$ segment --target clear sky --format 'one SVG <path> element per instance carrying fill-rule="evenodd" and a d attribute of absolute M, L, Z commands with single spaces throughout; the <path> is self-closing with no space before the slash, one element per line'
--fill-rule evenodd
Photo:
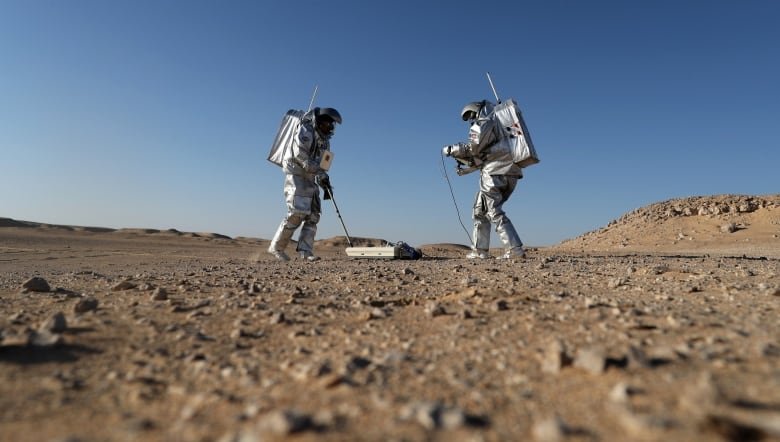
<path fill-rule="evenodd" d="M 0 0 L 0 216 L 22 220 L 86 226 L 171 229 L 270 239 L 285 212 L 281 170 L 265 160 L 282 116 L 290 108 L 306 109 L 316 84 L 319 88 L 316 105 L 338 108 L 344 120 L 331 141 L 335 156 L 331 176 L 339 208 L 351 236 L 376 237 L 418 245 L 442 242 L 468 244 L 442 172 L 441 146 L 466 139 L 468 127 L 458 116 L 464 103 L 493 97 L 484 72 L 490 71 L 501 98 L 514 98 L 520 105 L 542 162 L 526 170 L 506 208 L 526 245 L 550 245 L 597 228 L 635 208 L 671 198 L 727 193 L 761 194 L 780 193 L 780 25 L 780 1 L 675 0 L 431 2 L 314 1 L 78 0 Z M 468 228 L 478 174 L 455 177 L 453 159 L 446 162 L 463 221 Z M 318 239 L 344 234 L 332 205 L 325 200 Z"/>

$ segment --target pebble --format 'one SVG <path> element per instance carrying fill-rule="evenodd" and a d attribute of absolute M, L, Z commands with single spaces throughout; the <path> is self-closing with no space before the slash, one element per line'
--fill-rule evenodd
<path fill-rule="evenodd" d="M 271 315 L 270 322 L 272 324 L 283 324 L 287 322 L 287 321 L 283 312 L 276 312 Z"/>
<path fill-rule="evenodd" d="M 454 407 L 447 407 L 438 402 L 433 402 L 419 401 L 408 404 L 401 409 L 400 416 L 402 420 L 414 420 L 426 429 L 431 430 L 440 429 L 451 430 L 468 425 L 472 426 L 485 425 L 485 420 L 478 417 L 466 415 L 460 408 Z"/>
<path fill-rule="evenodd" d="M 603 349 L 596 347 L 592 347 L 590 348 L 579 349 L 573 363 L 574 366 L 582 369 L 592 374 L 602 374 L 606 367 L 606 357 Z"/>
<path fill-rule="evenodd" d="M 714 432 L 722 435 L 725 440 L 775 440 L 780 438 L 780 412 L 773 410 L 769 410 L 742 408 L 733 408 L 708 414 L 705 425 Z"/>
<path fill-rule="evenodd" d="M 620 382 L 611 389 L 608 397 L 611 402 L 615 404 L 627 404 L 631 395 L 637 393 L 637 389 L 630 387 L 626 382 Z"/>
<path fill-rule="evenodd" d="M 427 301 L 425 308 L 425 314 L 429 317 L 435 317 L 443 315 L 446 315 L 446 311 L 444 307 L 439 303 L 435 301 Z"/>
<path fill-rule="evenodd" d="M 162 287 L 157 287 L 153 292 L 151 295 L 151 299 L 157 301 L 163 301 L 168 299 L 168 294 L 166 289 Z"/>
<path fill-rule="evenodd" d="M 67 330 L 67 321 L 64 314 L 61 312 L 57 312 L 48 318 L 40 325 L 39 330 L 42 331 L 46 331 L 54 333 L 61 333 Z"/>
<path fill-rule="evenodd" d="M 571 360 L 567 355 L 564 343 L 560 340 L 556 339 L 547 345 L 542 356 L 541 369 L 544 373 L 554 374 L 558 374 L 563 367 L 571 364 Z"/>
<path fill-rule="evenodd" d="M 467 276 L 469 277 L 465 277 L 462 281 L 462 284 L 466 286 L 470 286 L 478 283 L 479 280 L 475 277 Z"/>
<path fill-rule="evenodd" d="M 467 308 L 462 308 L 458 313 L 458 318 L 461 319 L 470 319 L 474 317 L 473 313 Z"/>
<path fill-rule="evenodd" d="M 648 368 L 652 366 L 651 360 L 641 348 L 632 345 L 628 350 L 627 357 L 628 367 L 633 369 Z"/>
<path fill-rule="evenodd" d="M 122 281 L 115 285 L 110 289 L 113 291 L 123 291 L 132 289 L 136 288 L 136 284 L 135 284 L 130 281 Z"/>
<path fill-rule="evenodd" d="M 370 320 L 375 319 L 383 319 L 387 317 L 387 313 L 382 309 L 377 307 L 371 310 L 368 315 L 368 319 Z"/>
<path fill-rule="evenodd" d="M 531 431 L 534 440 L 538 442 L 557 442 L 563 440 L 568 432 L 565 424 L 559 416 L 554 416 L 534 422 Z"/>
<path fill-rule="evenodd" d="M 51 289 L 47 281 L 40 277 L 33 277 L 22 284 L 22 288 L 26 291 L 35 292 L 49 292 Z"/>
<path fill-rule="evenodd" d="M 29 337 L 29 344 L 36 347 L 53 347 L 58 345 L 62 343 L 63 339 L 61 335 L 52 333 L 46 330 L 32 331 Z"/>
<path fill-rule="evenodd" d="M 491 304 L 491 310 L 496 312 L 499 311 L 504 311 L 509 309 L 509 306 L 506 300 L 498 300 Z"/>
<path fill-rule="evenodd" d="M 87 297 L 78 301 L 74 306 L 74 313 L 83 313 L 91 311 L 97 310 L 98 306 L 98 300 L 93 297 Z"/>
<path fill-rule="evenodd" d="M 312 418 L 309 414 L 302 413 L 296 410 L 284 410 L 282 411 L 275 411 L 268 414 L 259 421 L 258 426 L 262 430 L 281 436 L 285 436 L 300 432 L 314 428 L 314 423 Z"/>
<path fill-rule="evenodd" d="M 626 278 L 620 277 L 616 277 L 618 278 L 611 278 L 608 282 L 608 288 L 613 289 L 617 288 L 626 284 L 627 281 Z"/>

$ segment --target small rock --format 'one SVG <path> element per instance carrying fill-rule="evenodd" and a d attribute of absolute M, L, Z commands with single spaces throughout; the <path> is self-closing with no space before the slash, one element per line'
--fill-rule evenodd
<path fill-rule="evenodd" d="M 567 355 L 565 346 L 563 342 L 559 340 L 553 340 L 545 349 L 542 357 L 541 366 L 541 370 L 545 373 L 554 374 L 558 374 L 563 367 L 571 364 L 571 360 Z"/>
<path fill-rule="evenodd" d="M 366 368 L 372 364 L 372 361 L 366 358 L 356 356 L 351 358 L 349 362 L 347 363 L 345 368 L 347 372 L 354 372 Z"/>
<path fill-rule="evenodd" d="M 582 349 L 578 350 L 576 357 L 573 364 L 576 367 L 581 368 L 592 374 L 599 374 L 603 373 L 606 367 L 606 356 L 602 348 L 593 347 L 593 348 Z"/>
<path fill-rule="evenodd" d="M 64 332 L 67 328 L 67 321 L 64 314 L 61 312 L 57 312 L 48 318 L 40 325 L 39 330 L 42 331 L 46 331 L 54 333 L 60 333 Z"/>
<path fill-rule="evenodd" d="M 383 319 L 387 317 L 387 313 L 382 309 L 377 307 L 371 310 L 368 315 L 368 319 L 370 320 L 375 319 Z"/>
<path fill-rule="evenodd" d="M 446 315 L 446 311 L 443 306 L 439 303 L 434 301 L 429 301 L 425 307 L 425 312 L 428 317 L 434 317 L 444 315 Z"/>
<path fill-rule="evenodd" d="M 162 287 L 157 287 L 153 292 L 151 295 L 151 299 L 157 301 L 163 301 L 168 299 L 168 294 L 166 289 Z"/>
<path fill-rule="evenodd" d="M 760 345 L 760 355 L 767 357 L 780 357 L 780 346 L 774 343 L 770 342 L 768 343 L 764 343 Z"/>
<path fill-rule="evenodd" d="M 439 419 L 440 423 L 440 427 L 446 430 L 449 429 L 455 429 L 466 425 L 467 417 L 463 411 L 457 408 L 452 408 L 441 411 Z"/>
<path fill-rule="evenodd" d="M 461 319 L 470 319 L 474 317 L 472 312 L 467 308 L 464 308 L 458 312 L 458 318 Z"/>
<path fill-rule="evenodd" d="M 137 286 L 133 283 L 129 281 L 122 281 L 111 288 L 112 291 L 121 291 L 133 289 Z"/>
<path fill-rule="evenodd" d="M 45 330 L 37 331 L 38 332 L 33 331 L 29 337 L 29 344 L 33 346 L 40 347 L 53 347 L 59 345 L 64 340 L 60 334 L 55 334 Z"/>
<path fill-rule="evenodd" d="M 75 304 L 74 309 L 74 313 L 83 313 L 96 310 L 98 307 L 98 300 L 93 297 L 88 297 L 80 300 Z"/>
<path fill-rule="evenodd" d="M 733 233 L 737 231 L 738 229 L 737 225 L 734 223 L 728 223 L 720 226 L 720 228 L 721 232 L 726 233 Z"/>
<path fill-rule="evenodd" d="M 126 427 L 129 432 L 134 433 L 138 433 L 152 430 L 156 428 L 157 426 L 154 421 L 148 418 L 134 418 L 126 423 Z"/>
<path fill-rule="evenodd" d="M 496 300 L 491 306 L 491 310 L 496 311 L 504 311 L 509 309 L 509 307 L 507 301 L 503 300 Z"/>
<path fill-rule="evenodd" d="M 535 422 L 531 430 L 534 440 L 541 442 L 555 442 L 563 440 L 568 432 L 565 424 L 560 417 L 555 416 Z"/>
<path fill-rule="evenodd" d="M 274 411 L 262 418 L 258 425 L 261 429 L 277 435 L 284 436 L 304 431 L 313 428 L 313 421 L 310 415 L 299 412 L 295 410 Z"/>
<path fill-rule="evenodd" d="M 466 415 L 461 409 L 454 407 L 446 407 L 442 404 L 437 402 L 427 402 L 421 401 L 409 404 L 402 408 L 401 413 L 401 419 L 406 420 L 414 420 L 428 430 L 441 429 L 455 429 L 467 425 L 475 425 L 480 419 Z"/>
<path fill-rule="evenodd" d="M 609 398 L 612 403 L 617 404 L 627 404 L 629 400 L 631 394 L 631 390 L 629 386 L 624 382 L 620 382 L 612 388 L 609 394 Z"/>
<path fill-rule="evenodd" d="M 630 346 L 628 351 L 627 358 L 628 367 L 636 369 L 643 368 L 648 368 L 652 366 L 650 359 L 642 349 L 638 347 L 634 346 Z"/>
<path fill-rule="evenodd" d="M 728 410 L 716 411 L 708 414 L 704 424 L 706 429 L 710 430 L 723 436 L 724 440 L 777 440 L 780 436 L 780 415 L 777 411 L 769 410 L 732 409 Z"/>
<path fill-rule="evenodd" d="M 27 291 L 36 292 L 49 292 L 51 289 L 47 281 L 40 277 L 33 277 L 27 281 L 21 287 Z"/>
<path fill-rule="evenodd" d="M 475 277 L 467 276 L 462 280 L 462 284 L 466 286 L 470 286 L 478 283 L 479 280 Z"/>
<path fill-rule="evenodd" d="M 281 324 L 286 323 L 286 319 L 284 313 L 282 312 L 277 312 L 271 315 L 270 322 L 272 324 Z"/>
<path fill-rule="evenodd" d="M 626 284 L 627 280 L 625 278 L 621 277 L 616 277 L 618 278 L 611 278 L 608 282 L 608 288 L 613 289 L 617 288 Z"/>

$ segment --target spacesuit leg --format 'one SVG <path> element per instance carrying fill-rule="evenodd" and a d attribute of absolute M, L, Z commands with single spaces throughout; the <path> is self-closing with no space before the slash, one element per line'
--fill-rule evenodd
<path fill-rule="evenodd" d="M 305 217 L 309 216 L 311 198 L 306 195 L 311 192 L 305 179 L 296 175 L 286 173 L 284 185 L 284 192 L 287 210 L 287 213 L 277 230 L 272 240 L 268 251 L 278 259 L 286 261 L 290 259 L 284 252 L 292 237 L 295 231 L 301 224 Z"/>
<path fill-rule="evenodd" d="M 497 233 L 509 255 L 513 254 L 522 255 L 522 248 L 523 244 L 511 221 L 503 209 L 503 205 L 511 195 L 515 187 L 517 181 L 517 177 L 499 176 L 491 176 L 490 179 L 483 180 L 484 184 L 481 189 L 484 195 L 487 209 L 486 217 L 494 224 Z"/>
<path fill-rule="evenodd" d="M 489 258 L 490 234 L 490 222 L 486 215 L 486 207 L 484 195 L 480 189 L 476 195 L 472 215 L 474 224 L 473 227 L 473 238 L 472 251 L 466 256 L 469 258 Z"/>
<path fill-rule="evenodd" d="M 314 241 L 317 229 L 317 225 L 320 219 L 321 213 L 321 201 L 318 193 L 312 198 L 311 205 L 311 209 L 310 214 L 303 219 L 302 226 L 298 241 L 297 251 L 301 253 L 303 257 L 308 259 L 309 257 L 313 256 Z"/>
<path fill-rule="evenodd" d="M 289 260 L 289 258 L 284 251 L 289 243 L 295 231 L 301 222 L 301 217 L 298 215 L 293 213 L 289 213 L 280 224 L 270 244 L 268 251 L 270 253 L 280 260 L 285 261 Z"/>

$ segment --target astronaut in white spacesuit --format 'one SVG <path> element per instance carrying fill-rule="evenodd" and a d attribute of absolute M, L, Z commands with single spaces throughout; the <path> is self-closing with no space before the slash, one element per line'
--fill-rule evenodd
<path fill-rule="evenodd" d="M 332 108 L 315 108 L 302 117 L 293 145 L 291 155 L 284 160 L 283 169 L 285 173 L 284 192 L 287 209 L 287 213 L 278 228 L 267 251 L 279 260 L 286 261 L 290 259 L 285 250 L 297 228 L 301 228 L 298 240 L 297 250 L 302 258 L 308 261 L 315 261 L 320 258 L 313 254 L 314 239 L 321 213 L 320 186 L 325 191 L 324 199 L 330 199 L 332 192 L 328 174 L 321 166 L 323 153 L 330 150 L 330 142 L 336 123 L 341 124 L 342 118 L 338 111 Z"/>
<path fill-rule="evenodd" d="M 491 115 L 494 105 L 486 100 L 468 103 L 461 112 L 462 119 L 471 123 L 468 142 L 445 146 L 442 153 L 451 156 L 461 163 L 480 170 L 480 183 L 473 208 L 473 218 L 474 222 L 472 251 L 468 254 L 467 258 L 489 259 L 490 229 L 491 223 L 495 225 L 495 229 L 506 251 L 499 258 L 504 259 L 523 258 L 525 254 L 522 242 L 511 221 L 503 210 L 503 205 L 514 191 L 517 181 L 523 176 L 521 167 L 514 163 L 511 150 L 506 147 L 505 143 L 500 143 L 502 135 L 501 129 Z"/>

